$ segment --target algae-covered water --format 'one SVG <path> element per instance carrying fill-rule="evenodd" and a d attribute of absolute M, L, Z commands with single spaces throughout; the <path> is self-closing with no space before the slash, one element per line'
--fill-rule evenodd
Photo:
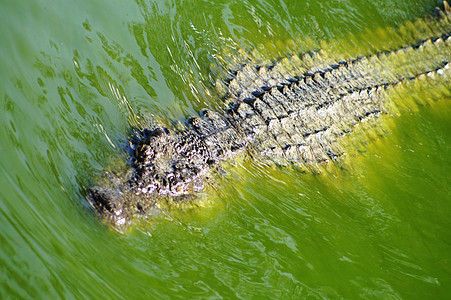
<path fill-rule="evenodd" d="M 132 127 L 146 120 L 184 120 L 205 107 L 214 108 L 219 100 L 212 89 L 217 61 L 241 47 L 247 52 L 255 48 L 277 52 L 277 45 L 291 39 L 296 40 L 300 49 L 307 48 L 310 41 L 334 40 L 381 27 L 398 25 L 432 11 L 436 1 L 398 0 L 232 1 L 147 1 L 91 0 L 87 1 L 5 0 L 0 5 L 0 299 L 163 299 L 168 298 L 319 299 L 445 299 L 451 297 L 451 163 L 451 108 L 446 98 L 395 117 L 384 137 L 373 141 L 345 162 L 345 167 L 321 175 L 303 174 L 291 169 L 266 167 L 250 160 L 240 161 L 217 179 L 216 192 L 209 196 L 209 204 L 202 208 L 160 216 L 147 226 L 122 234 L 110 230 L 96 219 L 84 200 L 86 188 L 93 184 L 95 176 L 126 157 L 122 150 Z"/>

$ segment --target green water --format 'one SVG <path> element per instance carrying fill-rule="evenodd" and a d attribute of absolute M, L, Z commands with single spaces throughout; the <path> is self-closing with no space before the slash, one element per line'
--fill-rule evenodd
<path fill-rule="evenodd" d="M 424 15 L 434 7 L 436 1 L 365 1 L 349 0 L 267 1 L 263 0 L 243 1 L 89 1 L 5 0 L 0 5 L 0 299 L 72 299 L 252 298 L 443 299 L 451 297 L 451 256 L 450 205 L 451 109 L 446 99 L 398 117 L 385 138 L 375 141 L 362 153 L 348 160 L 346 168 L 324 175 L 300 174 L 293 170 L 268 168 L 251 161 L 240 162 L 218 180 L 218 193 L 210 195 L 212 204 L 202 209 L 160 217 L 147 227 L 122 235 L 111 231 L 96 220 L 84 201 L 84 192 L 93 182 L 93 176 L 124 157 L 121 147 L 126 141 L 130 126 L 148 118 L 183 120 L 203 108 L 217 105 L 210 85 L 216 78 L 209 68 L 225 50 L 241 47 L 247 50 L 289 38 L 332 40 L 370 28 L 395 25 Z"/>

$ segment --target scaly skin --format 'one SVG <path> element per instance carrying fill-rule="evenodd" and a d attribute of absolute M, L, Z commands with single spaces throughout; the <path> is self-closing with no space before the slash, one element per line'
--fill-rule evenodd
<path fill-rule="evenodd" d="M 339 146 L 343 136 L 351 132 L 353 127 L 363 121 L 387 112 L 388 93 L 399 86 L 428 77 L 439 77 L 442 82 L 449 83 L 450 43 L 449 8 L 445 2 L 445 11 L 436 21 L 444 25 L 435 36 L 412 45 L 337 62 L 323 56 L 320 52 L 313 52 L 300 59 L 296 56 L 281 61 L 270 67 L 256 67 L 249 64 L 243 65 L 225 85 L 229 106 L 224 112 L 204 110 L 199 117 L 190 118 L 185 131 L 175 133 L 166 128 L 153 127 L 140 131 L 130 141 L 131 168 L 127 175 L 115 176 L 106 179 L 108 185 L 91 187 L 88 193 L 88 201 L 104 221 L 121 231 L 128 227 L 132 220 L 149 216 L 163 204 L 188 203 L 196 198 L 196 193 L 203 190 L 206 178 L 219 168 L 220 162 L 229 159 L 240 153 L 252 153 L 279 164 L 289 163 L 300 166 L 323 163 L 336 159 L 345 151 Z"/>

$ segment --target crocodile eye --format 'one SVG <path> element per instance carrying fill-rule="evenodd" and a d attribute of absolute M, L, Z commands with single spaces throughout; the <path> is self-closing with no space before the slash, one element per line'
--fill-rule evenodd
<path fill-rule="evenodd" d="M 208 109 L 203 109 L 200 113 L 201 116 L 207 118 L 208 118 L 214 115 L 214 112 Z"/>
<path fill-rule="evenodd" d="M 201 121 L 201 119 L 197 117 L 193 117 L 189 118 L 188 122 L 191 126 L 196 127 L 198 127 L 200 125 Z"/>

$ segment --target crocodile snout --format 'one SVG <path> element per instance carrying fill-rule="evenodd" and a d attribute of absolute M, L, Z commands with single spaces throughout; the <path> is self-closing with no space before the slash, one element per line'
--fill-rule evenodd
<path fill-rule="evenodd" d="M 129 220 L 128 212 L 123 208 L 123 193 L 119 189 L 106 187 L 99 187 L 97 186 L 90 189 L 88 193 L 87 199 L 89 203 L 102 217 L 104 219 L 114 227 L 120 230 L 125 228 Z"/>

